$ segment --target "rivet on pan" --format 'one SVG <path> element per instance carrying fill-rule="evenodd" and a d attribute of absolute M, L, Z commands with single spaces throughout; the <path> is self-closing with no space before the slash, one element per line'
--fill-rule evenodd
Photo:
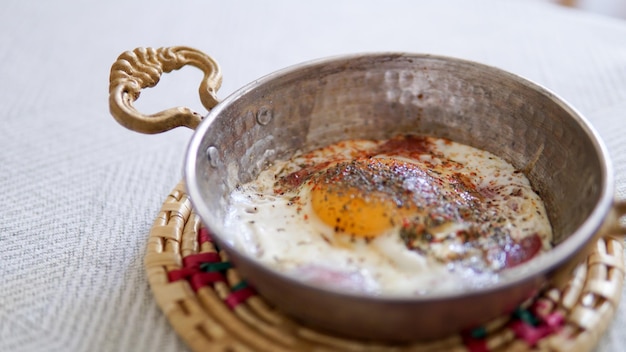
<path fill-rule="evenodd" d="M 206 151 L 206 153 L 209 163 L 212 167 L 217 167 L 219 164 L 219 153 L 218 149 L 214 146 L 209 146 Z"/>
<path fill-rule="evenodd" d="M 256 119 L 259 124 L 264 126 L 268 124 L 272 119 L 272 111 L 265 107 L 261 107 L 257 113 Z"/>

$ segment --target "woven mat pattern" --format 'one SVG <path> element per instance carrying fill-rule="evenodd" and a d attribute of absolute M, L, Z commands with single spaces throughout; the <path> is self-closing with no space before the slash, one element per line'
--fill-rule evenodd
<path fill-rule="evenodd" d="M 588 351 L 592 349 L 611 321 L 620 299 L 624 278 L 623 245 L 621 241 L 609 238 L 599 240 L 593 253 L 576 268 L 571 277 L 562 287 L 549 287 L 533 300 L 525 303 L 512 314 L 498 318 L 477 329 L 436 341 L 396 345 L 391 345 L 347 339 L 323 333 L 298 324 L 271 307 L 243 280 L 229 262 L 226 254 L 214 245 L 209 233 L 202 227 L 200 219 L 193 211 L 183 183 L 181 181 L 166 199 L 151 229 L 145 261 L 150 285 L 158 304 L 179 336 L 195 351 L 437 351 L 533 351 Z"/>

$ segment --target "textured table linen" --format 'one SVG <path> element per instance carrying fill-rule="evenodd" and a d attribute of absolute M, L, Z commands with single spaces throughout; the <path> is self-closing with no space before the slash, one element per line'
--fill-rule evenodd
<path fill-rule="evenodd" d="M 222 98 L 255 79 L 276 70 L 311 59 L 347 53 L 383 51 L 400 51 L 440 54 L 478 61 L 514 72 L 547 87 L 571 103 L 594 125 L 607 145 L 615 164 L 617 198 L 626 199 L 626 22 L 542 3 L 510 0 L 376 1 L 176 1 L 115 1 L 85 2 L 61 0 L 57 1 L 4 1 L 0 15 L 0 193 L 4 205 L 0 215 L 0 351 L 187 351 L 155 303 L 142 265 L 148 232 L 164 198 L 182 177 L 183 154 L 192 132 L 183 128 L 152 137 L 131 132 L 118 125 L 108 113 L 108 77 L 111 64 L 121 52 L 139 47 L 193 46 L 213 56 L 222 66 L 224 82 L 218 96 Z M 152 113 L 178 104 L 204 112 L 196 95 L 201 71 L 186 68 L 164 77 L 158 88 L 145 90 L 136 104 L 139 110 Z M 626 343 L 626 305 L 623 300 L 612 326 L 600 342 L 598 351 L 622 351 Z"/>

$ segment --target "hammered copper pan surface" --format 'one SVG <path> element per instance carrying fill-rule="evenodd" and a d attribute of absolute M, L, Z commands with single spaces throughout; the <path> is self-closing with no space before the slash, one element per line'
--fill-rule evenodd
<path fill-rule="evenodd" d="M 593 238 L 611 209 L 613 198 L 612 170 L 604 147 L 595 133 L 576 111 L 546 89 L 501 70 L 462 60 L 428 55 L 393 54 L 373 54 L 327 59 L 294 67 L 269 75 L 244 87 L 216 106 L 199 127 L 192 140 L 186 162 L 186 177 L 193 204 L 207 225 L 230 254 L 239 269 L 266 298 L 288 313 L 314 326 L 355 337 L 379 340 L 412 340 L 418 338 L 434 338 L 474 326 L 511 310 L 542 287 L 548 277 Z M 444 137 L 495 153 L 525 172 L 535 188 L 545 201 L 553 227 L 555 248 L 550 253 L 506 272 L 498 284 L 469 291 L 412 298 L 384 298 L 337 292 L 294 281 L 262 266 L 228 246 L 223 240 L 222 222 L 229 192 L 237 185 L 251 180 L 264 166 L 278 158 L 287 158 L 298 150 L 306 151 L 344 139 L 357 138 L 384 138 L 405 133 L 422 134 Z"/>

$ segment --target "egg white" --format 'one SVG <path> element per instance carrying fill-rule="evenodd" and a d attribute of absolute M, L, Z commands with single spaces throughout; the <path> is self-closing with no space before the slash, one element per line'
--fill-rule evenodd
<path fill-rule="evenodd" d="M 372 239 L 368 240 L 335 233 L 335 229 L 319 219 L 311 205 L 310 187 L 303 185 L 293 193 L 275 194 L 274 188 L 277 177 L 298 170 L 300 165 L 306 162 L 322 162 L 339 158 L 350 159 L 357 150 L 372 149 L 380 143 L 372 141 L 352 141 L 329 147 L 304 155 L 298 155 L 288 161 L 279 161 L 264 171 L 252 182 L 238 187 L 230 196 L 230 206 L 225 222 L 231 243 L 244 252 L 270 267 L 299 279 L 341 290 L 355 291 L 378 295 L 417 295 L 429 292 L 441 292 L 497 281 L 497 275 L 491 272 L 480 273 L 435 261 L 413 250 L 408 250 L 398 235 L 399 224 Z M 542 201 L 532 189 L 526 177 L 500 158 L 490 153 L 449 141 L 433 139 L 437 152 L 458 163 L 461 171 L 471 176 L 472 183 L 479 188 L 495 189 L 489 200 L 508 217 L 506 225 L 513 238 L 519 239 L 533 232 L 541 233 L 543 249 L 550 248 L 551 230 Z M 442 162 L 437 156 L 423 155 L 419 158 L 437 167 Z M 403 156 L 384 156 L 407 162 L 420 162 Z M 436 249 L 442 253 L 456 250 L 452 244 Z"/>

